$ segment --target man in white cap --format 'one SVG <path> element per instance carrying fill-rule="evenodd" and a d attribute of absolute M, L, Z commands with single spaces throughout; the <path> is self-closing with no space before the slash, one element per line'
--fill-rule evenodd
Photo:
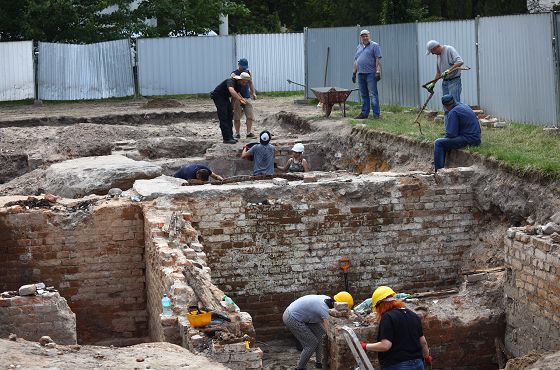
<path fill-rule="evenodd" d="M 352 82 L 356 84 L 356 77 L 357 77 L 362 104 L 362 108 L 361 113 L 355 119 L 364 119 L 368 118 L 371 103 L 371 108 L 374 120 L 380 118 L 380 107 L 378 95 L 377 83 L 381 78 L 381 51 L 378 44 L 370 40 L 370 32 L 365 29 L 360 32 L 360 37 L 361 41 L 357 48 L 354 60 Z"/>
<path fill-rule="evenodd" d="M 233 138 L 237 139 L 241 139 L 240 131 L 242 114 L 244 114 L 246 118 L 246 123 L 247 131 L 246 138 L 254 138 L 255 136 L 252 132 L 252 127 L 254 119 L 253 107 L 250 100 L 257 100 L 256 92 L 253 80 L 251 79 L 247 85 L 237 87 L 236 90 L 246 101 L 245 105 L 240 104 L 238 100 L 233 100 L 233 120 L 235 133 Z M 231 76 L 240 75 L 244 72 L 247 73 L 253 77 L 249 69 L 248 61 L 245 57 L 238 60 L 238 68 L 232 72 Z"/>
<path fill-rule="evenodd" d="M 437 68 L 434 80 L 442 76 L 442 91 L 443 95 L 449 94 L 453 96 L 455 102 L 460 102 L 460 97 L 462 88 L 461 79 L 461 70 L 459 69 L 464 63 L 461 57 L 453 46 L 445 45 L 441 45 L 437 40 L 429 40 L 426 46 L 427 50 L 426 56 L 427 55 L 433 54 L 437 56 Z M 428 90 L 432 90 L 436 83 L 433 83 L 426 86 Z"/>
<path fill-rule="evenodd" d="M 246 102 L 240 93 L 236 91 L 236 87 L 244 86 L 251 81 L 251 77 L 248 73 L 244 72 L 238 76 L 236 75 L 225 80 L 216 87 L 210 94 L 213 101 L 217 109 L 217 113 L 219 120 L 221 133 L 223 138 L 223 143 L 229 144 L 233 144 L 237 143 L 233 136 L 233 111 L 231 99 L 239 100 L 240 104 L 245 104 Z"/>

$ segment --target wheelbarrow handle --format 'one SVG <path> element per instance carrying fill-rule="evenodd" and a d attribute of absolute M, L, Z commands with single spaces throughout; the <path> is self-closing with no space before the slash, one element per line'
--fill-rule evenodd
<path fill-rule="evenodd" d="M 306 88 L 306 86 L 302 84 L 295 82 L 289 79 L 287 79 L 287 82 L 290 84 L 295 84 L 303 87 Z"/>

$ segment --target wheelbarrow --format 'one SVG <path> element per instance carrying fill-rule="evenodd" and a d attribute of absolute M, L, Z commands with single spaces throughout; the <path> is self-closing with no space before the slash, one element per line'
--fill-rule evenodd
<path fill-rule="evenodd" d="M 353 90 L 336 87 L 317 87 L 311 89 L 315 95 L 322 105 L 326 117 L 329 117 L 332 111 L 333 105 L 343 103 L 343 116 L 346 117 L 346 107 L 345 103 L 350 94 L 357 89 L 353 89 Z"/>
<path fill-rule="evenodd" d="M 343 103 L 343 116 L 346 117 L 345 107 L 345 103 L 350 94 L 354 91 L 356 91 L 359 89 L 347 89 L 335 87 L 319 87 L 315 88 L 311 88 L 314 94 L 320 102 L 323 108 L 326 117 L 329 117 L 332 110 L 333 105 Z M 307 88 L 306 85 L 301 84 L 288 79 L 287 82 L 291 84 L 295 84 Z"/>

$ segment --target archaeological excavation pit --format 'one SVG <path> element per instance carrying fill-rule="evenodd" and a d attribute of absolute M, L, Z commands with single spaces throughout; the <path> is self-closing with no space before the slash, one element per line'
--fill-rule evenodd
<path fill-rule="evenodd" d="M 121 346 L 150 341 L 168 341 L 201 353 L 234 369 L 257 369 L 266 366 L 294 366 L 298 353 L 289 358 L 267 360 L 267 349 L 281 342 L 293 345 L 280 317 L 289 303 L 305 294 L 333 294 L 345 288 L 339 259 L 349 258 L 348 288 L 357 302 L 369 297 L 377 285 L 388 285 L 399 291 L 420 294 L 419 300 L 408 304 L 423 318 L 424 330 L 436 362 L 435 368 L 472 369 L 498 369 L 496 339 L 517 357 L 533 349 L 556 350 L 560 344 L 560 303 L 556 297 L 560 267 L 558 242 L 549 236 L 534 234 L 524 227 L 508 229 L 520 216 L 511 213 L 510 204 L 481 206 L 481 198 L 496 189 L 480 194 L 480 182 L 489 181 L 485 186 L 499 188 L 488 179 L 481 179 L 473 167 L 443 170 L 439 182 L 423 172 L 411 171 L 416 158 L 430 152 L 426 147 L 404 149 L 408 142 L 355 129 L 304 138 L 316 171 L 300 180 L 270 179 L 257 181 L 244 177 L 238 182 L 220 185 L 183 186 L 182 182 L 167 176 L 137 180 L 131 190 L 141 202 L 103 196 L 51 202 L 22 199 L 0 210 L 0 291 L 13 291 L 25 284 L 41 282 L 56 288 L 74 314 L 77 343 Z M 328 332 L 325 365 L 332 369 L 354 369 L 352 354 L 336 328 L 351 324 L 361 339 L 375 340 L 375 325 L 354 326 L 365 318 L 351 315 L 330 319 L 334 329 Z M 23 325 L 21 313 L 41 324 L 49 305 L 36 296 L 31 304 L 25 297 L 0 298 L 0 318 L 14 331 L 33 340 L 48 333 Z M 203 159 L 219 172 L 231 177 L 246 174 L 251 165 L 238 159 L 238 147 L 227 152 L 212 147 L 206 150 Z M 193 329 L 185 318 L 189 306 L 196 305 L 228 314 L 232 321 L 217 330 Z M 284 162 L 296 137 L 277 137 L 279 158 Z M 161 317 L 161 296 L 168 292 L 173 300 L 174 317 Z M 242 310 L 238 313 L 221 301 L 225 292 Z M 453 158 L 461 164 L 470 164 L 458 154 Z M 250 336 L 250 349 L 245 348 L 244 335 Z M 60 328 L 71 336 L 72 326 Z M 69 320 L 66 314 L 52 320 Z"/>

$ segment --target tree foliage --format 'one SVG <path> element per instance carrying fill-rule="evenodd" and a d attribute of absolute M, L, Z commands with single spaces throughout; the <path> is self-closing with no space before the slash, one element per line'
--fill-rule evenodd
<path fill-rule="evenodd" d="M 300 32 L 306 27 L 331 27 L 385 24 L 432 20 L 472 19 L 478 15 L 485 16 L 525 13 L 527 9 L 527 0 L 275 0 L 143 0 L 137 8 L 131 9 L 131 0 L 0 0 L 0 41 L 35 39 L 41 41 L 87 43 L 124 38 L 136 35 L 151 37 L 182 36 L 206 33 L 219 28 L 219 14 L 229 14 L 230 33 L 260 33 L 290 31 Z M 145 19 L 157 19 L 157 26 L 146 24 Z"/>

